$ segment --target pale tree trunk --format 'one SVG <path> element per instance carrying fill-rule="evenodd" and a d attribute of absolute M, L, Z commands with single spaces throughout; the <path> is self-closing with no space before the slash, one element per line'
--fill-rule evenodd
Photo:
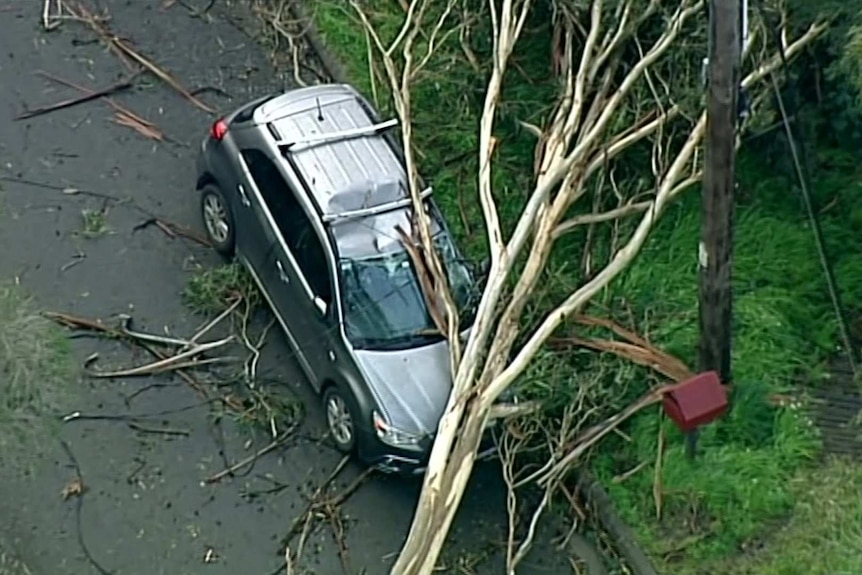
<path fill-rule="evenodd" d="M 576 33 L 586 22 L 575 23 L 575 15 L 561 10 L 563 49 L 559 59 L 562 87 L 556 112 L 544 129 L 529 127 L 538 137 L 535 186 L 510 238 L 504 239 L 493 191 L 494 129 L 507 67 L 532 6 L 532 0 L 487 0 L 493 33 L 492 64 L 479 124 L 478 187 L 491 261 L 490 272 L 470 336 L 462 353 L 458 339 L 457 315 L 440 262 L 434 250 L 419 195 L 419 176 L 414 156 L 410 90 L 419 73 L 446 38 L 458 30 L 451 20 L 456 0 L 412 0 L 407 7 L 404 24 L 392 43 L 384 45 L 358 0 L 350 0 L 379 52 L 402 128 L 407 168 L 427 271 L 438 294 L 429 294 L 429 302 L 441 298 L 445 308 L 440 327 L 452 343 L 453 389 L 437 432 L 414 519 L 400 554 L 391 571 L 392 575 L 430 575 L 435 567 L 472 472 L 481 438 L 498 398 L 522 375 L 555 330 L 632 263 L 667 205 L 700 178 L 698 155 L 706 125 L 705 111 L 691 119 L 687 136 L 677 150 L 669 154 L 665 148 L 675 142 L 665 138 L 662 129 L 672 121 L 682 121 L 682 109 L 656 101 L 653 111 L 623 129 L 614 123 L 640 85 L 654 85 L 652 68 L 665 59 L 691 18 L 702 15 L 703 0 L 674 0 L 672 12 L 664 9 L 670 1 L 652 0 L 636 14 L 633 0 L 613 0 L 611 9 L 604 0 L 591 0 L 588 13 L 589 27 L 581 43 L 576 46 Z M 638 213 L 641 219 L 630 237 L 604 268 L 573 292 L 546 315 L 519 350 L 512 350 L 524 327 L 523 312 L 532 297 L 558 237 L 581 223 L 606 221 Z M 605 212 L 565 218 L 571 206 L 586 194 L 591 178 L 635 144 L 653 141 L 655 186 L 652 199 Z M 547 491 L 585 450 L 607 432 L 608 426 L 588 436 L 560 457 L 565 465 L 552 461 L 538 481 Z M 640 25 L 663 12 L 669 14 L 664 31 L 650 46 L 643 46 L 637 38 Z M 742 83 L 750 89 L 783 63 L 777 53 L 758 64 Z M 784 48 L 785 57 L 792 57 L 824 31 L 825 25 L 817 24 Z M 642 55 L 620 79 L 619 54 L 622 46 L 635 43 Z M 615 426 L 639 408 L 656 402 L 653 393 L 607 423 Z M 528 543 L 516 554 L 510 553 L 510 574 L 529 547 Z M 529 245 L 525 263 L 515 266 L 521 253 Z M 433 9 L 437 12 L 428 26 L 423 23 Z M 421 34 L 423 54 L 416 47 Z"/>

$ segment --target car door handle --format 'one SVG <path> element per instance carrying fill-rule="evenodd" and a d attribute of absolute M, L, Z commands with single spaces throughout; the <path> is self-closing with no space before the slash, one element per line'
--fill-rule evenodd
<path fill-rule="evenodd" d="M 278 271 L 279 275 L 279 279 L 284 283 L 290 283 L 290 278 L 286 273 L 284 268 L 280 260 L 276 260 L 276 267 Z"/>
<path fill-rule="evenodd" d="M 243 184 L 239 184 L 237 187 L 241 200 L 242 204 L 247 207 L 251 204 Z"/>

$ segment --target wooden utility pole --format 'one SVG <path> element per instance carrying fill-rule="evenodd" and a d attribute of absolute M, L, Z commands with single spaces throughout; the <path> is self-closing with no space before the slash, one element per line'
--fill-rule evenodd
<path fill-rule="evenodd" d="M 699 247 L 699 289 L 700 347 L 699 353 L 700 371 L 716 371 L 725 385 L 731 383 L 731 346 L 732 294 L 731 283 L 735 173 L 735 148 L 740 82 L 741 36 L 741 0 L 709 0 L 709 46 L 707 84 L 707 126 L 701 214 L 701 241 Z M 690 455 L 695 455 L 696 435 L 691 433 L 688 442 Z"/>

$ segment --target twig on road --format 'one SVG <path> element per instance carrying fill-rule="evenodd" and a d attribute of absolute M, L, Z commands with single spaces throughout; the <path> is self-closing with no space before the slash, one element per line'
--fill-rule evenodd
<path fill-rule="evenodd" d="M 59 271 L 64 272 L 73 267 L 79 264 L 86 258 L 86 254 L 83 252 L 79 252 L 73 256 L 71 260 L 62 266 Z"/>
<path fill-rule="evenodd" d="M 126 202 L 128 200 L 115 196 L 103 193 L 75 188 L 73 187 L 56 185 L 27 179 L 13 176 L 8 176 L 0 175 L 0 181 L 6 181 L 11 183 L 23 185 L 60 192 L 64 195 L 72 196 L 81 195 L 118 203 Z"/>
<path fill-rule="evenodd" d="M 287 440 L 291 437 L 293 433 L 299 426 L 295 425 L 282 432 L 279 436 L 270 443 L 250 456 L 213 475 L 207 477 L 203 482 L 207 484 L 217 483 L 222 479 L 251 464 L 264 455 L 285 444 Z"/>
<path fill-rule="evenodd" d="M 191 344 L 195 344 L 202 337 L 232 313 L 245 298 L 239 297 L 238 296 L 230 306 L 213 319 L 207 323 L 192 336 L 189 341 Z"/>
<path fill-rule="evenodd" d="M 211 242 L 204 237 L 190 230 L 184 228 L 174 223 L 156 217 L 152 217 L 134 226 L 133 231 L 134 232 L 144 229 L 150 226 L 155 226 L 172 239 L 178 236 L 191 240 L 205 247 L 212 247 Z"/>
<path fill-rule="evenodd" d="M 114 122 L 119 125 L 133 129 L 144 137 L 158 141 L 163 141 L 165 137 L 162 131 L 147 121 L 136 115 L 129 112 L 123 112 L 117 111 L 114 116 Z"/>
<path fill-rule="evenodd" d="M 217 111 L 193 95 L 185 88 L 170 74 L 152 61 L 130 47 L 128 43 L 122 39 L 101 22 L 86 8 L 79 3 L 74 3 L 74 8 L 68 7 L 70 11 L 84 22 L 116 53 L 122 57 L 124 61 L 130 60 L 149 71 L 154 75 L 176 91 L 198 108 L 209 113 L 213 113 Z"/>
<path fill-rule="evenodd" d="M 29 119 L 55 111 L 68 108 L 113 94 L 131 88 L 133 85 L 130 80 L 124 80 L 110 86 L 98 90 L 92 91 L 80 97 L 67 99 L 56 103 L 25 111 L 17 115 L 14 119 L 17 120 Z"/>
<path fill-rule="evenodd" d="M 115 121 L 120 124 L 134 129 L 146 137 L 160 141 L 166 140 L 167 138 L 158 126 L 118 104 L 112 99 L 105 95 L 100 96 L 115 112 Z M 34 72 L 38 75 L 60 84 L 77 90 L 85 94 L 92 94 L 94 91 L 73 82 L 58 77 L 41 70 Z"/>
<path fill-rule="evenodd" d="M 154 224 L 170 238 L 182 237 L 206 247 L 211 247 L 211 243 L 207 239 L 193 231 L 175 223 L 154 215 L 150 210 L 135 203 L 129 198 L 124 198 L 100 192 L 73 187 L 53 184 L 12 176 L 0 175 L 0 180 L 24 186 L 28 186 L 46 190 L 59 192 L 66 196 L 83 196 L 101 199 L 114 205 L 126 205 L 130 208 L 146 215 L 148 219 L 132 228 L 133 233 Z"/>
<path fill-rule="evenodd" d="M 44 316 L 68 328 L 88 330 L 104 336 L 132 343 L 142 348 L 158 359 L 163 360 L 170 357 L 162 351 L 141 340 L 131 339 L 120 330 L 105 326 L 99 321 L 59 312 L 43 312 Z M 174 371 L 195 390 L 207 399 L 208 395 L 202 384 L 193 376 L 183 369 Z M 232 406 L 222 398 L 223 402 L 230 407 Z"/>
<path fill-rule="evenodd" d="M 143 433 L 168 435 L 177 436 L 190 436 L 190 431 L 183 429 L 181 429 L 150 427 L 144 426 L 134 422 L 130 422 L 128 427 L 136 431 Z"/>
<path fill-rule="evenodd" d="M 346 487 L 337 494 L 330 496 L 325 496 L 325 491 L 339 475 L 349 461 L 349 456 L 345 455 L 334 469 L 313 493 L 303 513 L 294 519 L 288 532 L 282 541 L 286 553 L 293 538 L 299 536 L 294 557 L 295 561 L 300 559 L 306 541 L 312 530 L 314 519 L 327 519 L 331 528 L 338 547 L 338 554 L 345 574 L 352 573 L 348 556 L 348 550 L 345 540 L 345 532 L 340 511 L 340 507 L 367 479 L 373 471 L 369 467 L 358 476 Z"/>
<path fill-rule="evenodd" d="M 77 411 L 71 413 L 61 418 L 62 423 L 67 423 L 75 421 L 121 421 L 132 422 L 142 420 L 147 420 L 189 411 L 210 405 L 215 402 L 222 399 L 209 399 L 197 402 L 193 404 L 171 409 L 164 410 L 152 413 L 136 414 L 88 414 Z"/>
<path fill-rule="evenodd" d="M 50 31 L 58 27 L 60 24 L 56 17 L 51 15 L 51 7 L 55 0 L 44 0 L 43 5 L 41 22 L 42 26 L 45 31 Z M 56 10 L 58 17 L 61 13 L 61 0 L 56 0 L 57 9 Z"/>

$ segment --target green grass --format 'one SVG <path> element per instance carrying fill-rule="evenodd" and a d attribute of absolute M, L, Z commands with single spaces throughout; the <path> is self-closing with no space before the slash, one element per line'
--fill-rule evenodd
<path fill-rule="evenodd" d="M 185 303 L 192 311 L 202 314 L 217 314 L 228 308 L 237 297 L 243 297 L 251 309 L 260 303 L 260 295 L 252 277 L 241 263 L 237 261 L 214 267 L 197 269 L 187 282 L 182 295 Z"/>
<path fill-rule="evenodd" d="M 740 156 L 741 203 L 738 209 L 734 267 L 735 311 L 734 372 L 736 389 L 733 408 L 722 421 L 701 433 L 699 459 L 693 464 L 684 457 L 682 435 L 653 411 L 635 418 L 625 431 L 633 440 L 610 439 L 592 459 L 624 517 L 637 531 L 644 546 L 667 572 L 677 575 L 724 572 L 703 570 L 705 565 L 721 565 L 789 519 L 788 528 L 774 539 L 787 545 L 733 562 L 733 573 L 802 573 L 818 553 L 828 553 L 834 544 L 819 539 L 835 529 L 846 497 L 851 524 L 842 536 L 848 541 L 860 523 L 857 492 L 833 484 L 834 514 L 820 524 L 809 492 L 820 480 L 832 484 L 832 475 L 823 478 L 808 469 L 819 453 L 818 435 L 805 415 L 801 379 L 816 385 L 821 380 L 823 360 L 838 344 L 837 329 L 812 235 L 793 184 L 787 178 L 791 168 L 749 149 Z M 438 201 L 472 256 L 481 252 L 484 239 L 476 230 L 479 219 L 474 180 L 477 115 L 484 76 L 470 70 L 457 43 L 445 47 L 414 91 L 417 139 L 422 170 L 434 184 Z M 603 296 L 612 311 L 631 306 L 637 329 L 664 348 L 696 367 L 698 203 L 695 190 L 670 209 L 634 265 Z M 839 202 L 822 215 L 823 228 L 844 302 L 853 313 L 862 312 L 862 247 L 857 230 L 862 229 L 862 178 L 852 153 L 831 151 L 820 155 L 813 174 L 814 202 L 821 207 Z M 495 175 L 502 219 L 507 226 L 520 211 L 533 160 L 533 142 L 516 128 L 516 119 L 542 124 L 551 92 L 542 68 L 548 56 L 533 44 L 519 54 L 505 91 L 499 135 L 503 141 Z M 372 94 L 365 34 L 343 3 L 317 2 L 314 15 L 319 30 L 355 85 Z M 576 258 L 584 237 L 574 234 L 564 242 L 569 272 L 546 283 L 548 292 L 568 291 L 579 279 Z M 397 2 L 370 2 L 383 35 L 391 34 L 401 20 Z M 661 470 L 662 520 L 656 519 L 653 491 L 659 429 L 666 434 Z M 639 393 L 648 374 L 620 364 L 616 375 L 634 382 L 627 393 Z M 784 392 L 798 395 L 802 408 L 776 407 L 768 399 Z M 789 533 L 802 532 L 805 522 L 818 523 L 800 550 L 792 547 Z M 840 566 L 836 557 L 832 573 L 851 573 L 855 558 Z M 646 466 L 623 482 L 613 482 L 613 478 L 641 464 Z M 844 463 L 834 471 L 859 478 L 860 470 Z M 786 567 L 799 552 L 799 571 Z M 556 259 L 555 270 L 564 269 L 562 259 Z M 810 573 L 828 572 L 817 566 Z M 529 77 L 518 68 L 531 70 Z"/>
<path fill-rule="evenodd" d="M 792 518 L 761 541 L 759 546 L 741 558 L 702 565 L 702 573 L 720 573 L 728 575 L 855 575 L 862 572 L 862 497 L 862 467 L 856 462 L 833 460 L 818 468 L 807 471 L 794 479 L 789 486 L 789 492 L 796 502 Z"/>
<path fill-rule="evenodd" d="M 2 284 L 0 288 L 0 460 L 38 451 L 55 430 L 53 419 L 77 382 L 77 370 L 70 353 L 67 340 L 55 325 L 41 315 L 33 302 L 16 286 Z"/>
<path fill-rule="evenodd" d="M 659 420 L 653 413 L 636 418 L 628 432 L 634 439 L 631 443 L 614 440 L 597 457 L 597 469 L 628 520 L 637 527 L 642 541 L 655 557 L 671 557 L 669 567 L 675 573 L 701 573 L 698 562 L 729 555 L 761 536 L 765 528 L 794 510 L 794 476 L 819 454 L 818 437 L 803 409 L 779 408 L 768 401 L 775 394 L 796 394 L 805 405 L 800 383 L 803 378 L 816 386 L 821 379 L 823 362 L 839 341 L 836 323 L 811 231 L 799 208 L 799 201 L 785 180 L 755 169 L 752 157 L 742 156 L 740 175 L 747 203 L 738 208 L 734 264 L 735 314 L 733 363 L 736 391 L 733 408 L 722 421 L 705 429 L 700 441 L 702 456 L 693 464 L 684 455 L 682 435 L 665 421 L 668 448 L 664 454 L 661 477 L 665 515 L 662 521 L 655 520 L 653 490 Z M 612 290 L 648 318 L 641 327 L 656 343 L 696 366 L 697 318 L 696 254 L 698 233 L 697 197 L 690 197 L 670 212 L 638 260 Z M 851 315 L 862 311 L 858 301 L 862 245 L 843 237 L 851 227 L 847 217 L 861 206 L 856 174 L 846 169 L 843 176 L 816 179 L 814 193 L 820 204 L 835 193 L 843 194 L 845 210 L 824 213 L 822 222 L 835 268 L 836 278 Z M 642 462 L 649 462 L 640 472 L 619 485 L 611 479 Z M 678 564 L 679 554 L 671 552 L 685 541 L 684 563 Z"/>

